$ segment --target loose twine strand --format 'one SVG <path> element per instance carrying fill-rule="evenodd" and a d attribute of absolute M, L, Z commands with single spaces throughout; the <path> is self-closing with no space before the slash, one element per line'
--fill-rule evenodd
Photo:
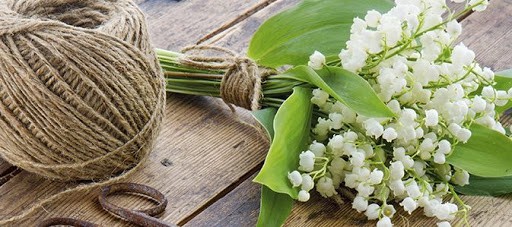
<path fill-rule="evenodd" d="M 233 112 L 234 108 L 229 104 L 232 104 L 250 110 L 256 110 L 260 109 L 260 100 L 263 96 L 262 89 L 262 82 L 270 75 L 275 74 L 274 70 L 258 66 L 256 62 L 249 58 L 239 56 L 234 52 L 228 49 L 221 47 L 209 45 L 196 45 L 185 47 L 181 52 L 188 55 L 179 60 L 181 64 L 192 67 L 205 70 L 219 70 L 226 71 L 221 80 L 220 91 L 220 96 Z M 218 52 L 225 55 L 220 57 L 203 55 L 189 55 L 193 52 L 207 52 L 209 51 Z"/>
<path fill-rule="evenodd" d="M 65 195 L 86 191 L 124 179 L 139 168 L 152 150 L 162 118 L 165 104 L 165 82 L 149 40 L 144 15 L 131 0 L 3 0 L 0 4 L 0 157 L 13 165 L 47 178 L 62 181 L 72 181 L 83 180 L 93 182 L 69 189 L 42 200 L 20 214 L 0 221 L 1 227 L 23 219 L 41 207 Z"/>

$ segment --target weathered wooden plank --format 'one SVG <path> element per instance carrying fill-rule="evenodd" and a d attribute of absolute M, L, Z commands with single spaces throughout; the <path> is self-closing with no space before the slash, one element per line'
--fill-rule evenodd
<path fill-rule="evenodd" d="M 259 212 L 260 200 L 260 186 L 250 181 L 257 175 L 255 174 L 250 177 L 250 179 L 245 181 L 224 197 L 209 207 L 198 216 L 190 221 L 184 226 L 197 227 L 217 227 L 240 226 L 252 226 L 256 223 Z"/>
<path fill-rule="evenodd" d="M 214 36 L 204 42 L 206 44 L 212 44 L 221 46 L 226 47 L 242 55 L 245 55 L 250 39 L 254 33 L 264 21 L 276 13 L 293 6 L 300 2 L 300 0 L 278 0 L 273 3 L 269 6 L 262 10 L 245 19 L 244 22 L 225 30 L 225 31 Z"/>
<path fill-rule="evenodd" d="M 476 58 L 482 65 L 490 67 L 497 71 L 512 68 L 512 56 L 510 53 L 512 49 L 512 43 L 510 37 L 512 37 L 512 0 L 493 0 L 487 10 L 481 13 L 474 13 L 462 22 L 464 35 L 462 41 L 466 45 L 477 53 Z"/>
<path fill-rule="evenodd" d="M 149 22 L 149 28 L 152 42 L 156 47 L 173 50 L 179 50 L 185 46 L 195 44 L 198 40 L 225 23 L 232 20 L 262 0 L 225 1 L 207 0 L 199 1 L 195 0 L 181 1 L 155 0 L 141 0 L 139 5 L 146 15 Z"/>
<path fill-rule="evenodd" d="M 248 169 L 255 168 L 264 155 L 267 145 L 266 140 L 251 127 L 241 123 L 241 121 L 253 123 L 247 114 L 240 112 L 238 118 L 219 100 L 203 97 L 189 97 L 178 95 L 170 95 L 162 130 L 155 149 L 141 170 L 133 174 L 127 181 L 150 185 L 163 192 L 171 203 L 162 219 L 172 223 L 179 223 L 204 205 L 211 199 L 242 177 Z M 20 212 L 35 202 L 59 191 L 63 184 L 49 181 L 28 173 L 23 173 L 0 188 L 0 217 L 7 217 Z M 104 224 L 108 226 L 113 225 L 119 221 L 97 208 L 94 193 L 84 196 L 77 194 L 66 196 L 33 216 L 39 219 L 52 216 L 72 216 Z M 72 202 L 76 197 L 81 197 L 80 202 Z M 20 225 L 32 223 L 30 219 Z M 78 214 L 75 210 L 82 210 Z"/>
<path fill-rule="evenodd" d="M 494 0 L 487 12 L 470 14 L 463 22 L 464 34 L 461 40 L 476 52 L 478 61 L 484 66 L 489 66 L 498 70 L 512 68 L 512 58 L 505 53 L 512 51 L 512 43 L 509 38 L 512 32 L 512 0 L 506 0 L 502 1 Z M 251 178 L 189 222 L 187 226 L 246 226 L 255 224 L 259 207 L 258 200 L 260 193 L 259 185 L 252 183 Z M 340 205 L 329 200 L 324 199 L 314 194 L 311 201 L 307 203 L 297 203 L 285 226 L 374 226 L 376 222 L 370 222 L 366 220 L 365 216 L 352 209 L 350 202 Z M 512 221 L 512 215 L 509 211 L 512 207 L 511 201 L 512 195 L 497 198 L 485 197 L 463 196 L 464 200 L 473 208 L 468 219 L 473 226 L 509 226 Z M 213 38 L 210 42 L 228 46 L 235 43 L 252 31 L 252 33 L 266 16 L 262 14 L 273 12 L 271 6 L 254 15 L 243 23 L 236 26 Z M 415 211 L 411 217 L 400 209 L 393 221 L 398 226 L 435 226 L 435 219 L 424 217 L 421 211 Z M 285 1 L 279 1 L 274 4 L 278 5 Z M 245 49 L 237 49 L 242 53 Z M 454 6 L 460 7 L 460 4 Z"/>

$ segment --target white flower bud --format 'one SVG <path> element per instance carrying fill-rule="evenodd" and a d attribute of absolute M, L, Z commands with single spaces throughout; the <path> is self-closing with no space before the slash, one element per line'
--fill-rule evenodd
<path fill-rule="evenodd" d="M 410 214 L 418 207 L 418 205 L 416 201 L 410 197 L 406 197 L 400 204 L 402 207 L 403 205 L 404 210 Z"/>
<path fill-rule="evenodd" d="M 435 109 L 425 110 L 426 117 L 425 118 L 425 125 L 428 126 L 435 126 L 437 125 L 439 120 L 438 113 Z"/>
<path fill-rule="evenodd" d="M 314 186 L 314 182 L 312 178 L 309 174 L 303 174 L 301 175 L 302 179 L 302 184 L 301 189 L 306 191 L 310 191 Z"/>
<path fill-rule="evenodd" d="M 446 158 L 444 153 L 440 152 L 436 152 L 434 155 L 434 162 L 438 164 L 444 164 L 446 162 Z"/>
<path fill-rule="evenodd" d="M 319 70 L 323 68 L 323 64 L 324 66 L 326 64 L 326 60 L 325 56 L 321 53 L 317 51 L 314 51 L 314 52 L 309 58 L 308 66 L 316 70 Z"/>
<path fill-rule="evenodd" d="M 394 180 L 389 183 L 389 187 L 393 192 L 394 195 L 397 196 L 403 195 L 405 192 L 405 187 L 404 183 L 400 180 Z"/>
<path fill-rule="evenodd" d="M 364 165 L 365 157 L 364 153 L 357 151 L 352 153 L 350 159 L 350 163 L 355 167 L 362 167 Z"/>
<path fill-rule="evenodd" d="M 471 135 L 472 134 L 470 130 L 465 128 L 461 128 L 456 135 L 457 139 L 464 143 L 465 143 L 470 139 Z"/>
<path fill-rule="evenodd" d="M 389 169 L 391 174 L 390 175 L 390 179 L 393 180 L 398 180 L 404 177 L 404 166 L 402 162 L 400 161 L 394 161 L 396 162 L 391 162 L 390 165 Z"/>
<path fill-rule="evenodd" d="M 472 101 L 472 104 L 471 109 L 477 113 L 479 113 L 485 111 L 486 103 L 486 101 L 480 96 L 475 96 Z"/>
<path fill-rule="evenodd" d="M 315 159 L 314 161 L 315 156 L 310 150 L 303 152 L 299 155 L 300 162 L 299 160 L 299 170 L 310 172 L 314 170 L 314 165 Z"/>
<path fill-rule="evenodd" d="M 335 157 L 331 162 L 330 167 L 331 165 L 331 172 L 334 171 L 337 173 L 342 173 L 347 163 L 346 162 L 343 158 L 337 157 Z"/>
<path fill-rule="evenodd" d="M 352 204 L 352 208 L 356 209 L 359 212 L 365 211 L 367 209 L 368 205 L 368 200 L 363 197 L 359 196 L 358 196 L 356 197 L 355 197 L 353 202 Z"/>
<path fill-rule="evenodd" d="M 381 170 L 377 169 L 375 169 L 371 172 L 370 176 L 369 183 L 373 185 L 380 184 L 382 181 L 384 174 Z"/>
<path fill-rule="evenodd" d="M 443 195 L 447 195 L 445 194 L 447 193 L 449 189 L 448 185 L 447 185 L 443 183 L 440 183 L 436 185 L 436 193 L 439 193 Z"/>
<path fill-rule="evenodd" d="M 356 189 L 358 191 L 358 195 L 364 197 L 369 197 L 375 190 L 375 188 L 371 186 L 367 185 L 363 183 L 362 183 L 358 185 Z"/>
<path fill-rule="evenodd" d="M 422 194 L 415 180 L 414 180 L 410 182 L 406 187 L 407 194 L 412 198 L 418 198 L 423 195 Z"/>
<path fill-rule="evenodd" d="M 425 138 L 420 145 L 419 149 L 422 151 L 426 151 L 430 152 L 434 151 L 435 147 L 432 140 L 429 138 Z"/>
<path fill-rule="evenodd" d="M 312 91 L 313 95 L 312 99 L 311 97 L 311 102 L 316 105 L 320 107 L 322 107 L 327 101 L 329 97 L 329 94 L 326 92 L 318 88 Z"/>
<path fill-rule="evenodd" d="M 475 57 L 475 53 L 471 50 L 466 47 L 463 43 L 461 43 L 456 46 L 453 49 L 451 58 L 454 65 L 461 66 L 467 66 L 471 64 L 474 61 Z"/>
<path fill-rule="evenodd" d="M 315 135 L 316 133 L 316 139 L 322 141 L 326 139 L 328 135 L 330 126 L 330 120 L 327 120 L 323 118 L 319 117 L 318 120 L 318 122 L 313 130 L 312 130 Z"/>
<path fill-rule="evenodd" d="M 377 204 L 369 204 L 365 212 L 366 217 L 367 215 L 368 220 L 374 220 L 378 218 L 379 216 L 380 206 Z"/>
<path fill-rule="evenodd" d="M 489 99 L 494 99 L 496 95 L 496 90 L 491 86 L 487 86 L 483 87 L 481 94 L 482 94 L 482 97 Z"/>
<path fill-rule="evenodd" d="M 309 150 L 314 153 L 315 157 L 323 157 L 326 150 L 326 148 L 324 144 L 320 143 L 316 142 L 318 141 L 313 141 L 313 143 L 309 146 Z"/>
<path fill-rule="evenodd" d="M 344 141 L 347 142 L 355 142 L 358 138 L 358 137 L 357 133 L 356 133 L 352 131 L 348 131 L 343 134 L 344 138 Z"/>
<path fill-rule="evenodd" d="M 429 160 L 432 156 L 431 152 L 427 151 L 420 151 L 420 156 L 421 160 L 425 160 L 425 161 Z"/>
<path fill-rule="evenodd" d="M 433 211 L 433 215 L 437 217 L 438 219 L 443 220 L 453 220 L 455 217 L 456 212 L 458 211 L 458 207 L 454 204 L 450 203 L 446 203 L 444 204 L 440 204 L 435 207 Z"/>
<path fill-rule="evenodd" d="M 400 160 L 405 157 L 406 153 L 405 155 L 406 151 L 405 148 L 401 147 L 394 147 L 393 150 L 393 156 L 396 160 Z"/>
<path fill-rule="evenodd" d="M 344 151 L 343 150 L 344 145 L 343 136 L 339 135 L 334 135 L 329 141 L 327 145 L 334 154 L 339 155 L 343 154 Z"/>
<path fill-rule="evenodd" d="M 447 26 L 446 31 L 447 29 L 448 34 L 454 38 L 458 37 L 461 33 L 462 32 L 462 28 L 461 24 L 456 21 L 457 20 L 453 20 L 449 22 L 448 22 L 446 26 Z"/>
<path fill-rule="evenodd" d="M 288 178 L 292 184 L 294 186 L 292 187 L 297 187 L 301 185 L 302 183 L 302 178 L 301 174 L 297 171 L 292 171 L 294 172 L 288 173 Z"/>
<path fill-rule="evenodd" d="M 375 10 L 370 10 L 372 11 L 368 11 L 364 19 L 369 27 L 373 27 L 373 28 L 377 27 L 380 19 L 382 15 L 381 14 L 381 13 Z"/>
<path fill-rule="evenodd" d="M 298 196 L 298 201 L 305 202 L 309 200 L 310 198 L 310 193 L 304 190 L 300 190 L 302 191 L 299 191 Z"/>
<path fill-rule="evenodd" d="M 383 217 L 378 221 L 376 226 L 379 227 L 392 227 L 393 225 L 390 218 L 386 216 Z"/>
<path fill-rule="evenodd" d="M 382 136 L 387 142 L 391 142 L 392 141 L 398 137 L 398 135 L 395 129 L 391 127 L 389 127 L 385 129 Z"/>
<path fill-rule="evenodd" d="M 331 127 L 331 129 L 337 130 L 341 128 L 342 126 L 342 122 L 343 116 L 341 114 L 337 113 L 331 113 L 329 114 L 329 118 L 332 122 Z"/>
<path fill-rule="evenodd" d="M 323 177 L 319 179 L 316 185 L 316 189 L 320 194 L 321 196 L 326 197 L 330 197 L 336 194 L 338 194 L 337 193 L 333 184 L 333 182 L 331 178 L 327 177 Z"/>
<path fill-rule="evenodd" d="M 451 143 L 449 141 L 445 140 L 441 140 L 440 142 L 439 140 L 437 152 L 444 153 L 442 154 L 447 154 L 451 152 Z"/>
<path fill-rule="evenodd" d="M 426 172 L 426 165 L 424 161 L 415 161 L 413 165 L 414 170 L 419 177 L 424 176 Z"/>
<path fill-rule="evenodd" d="M 363 122 L 364 127 L 366 131 L 366 135 L 370 136 L 374 136 L 376 138 L 380 137 L 383 134 L 384 130 L 383 126 L 375 119 L 373 118 L 371 118 Z"/>
<path fill-rule="evenodd" d="M 387 105 L 392 111 L 396 114 L 401 112 L 400 103 L 399 104 L 398 100 L 394 99 L 390 101 L 389 101 Z"/>
<path fill-rule="evenodd" d="M 462 129 L 460 125 L 453 123 L 451 123 L 448 127 L 448 131 L 455 136 L 457 136 L 457 135 L 461 129 Z"/>
<path fill-rule="evenodd" d="M 460 186 L 463 186 L 469 184 L 469 180 L 470 176 L 468 172 L 464 170 L 456 170 L 454 174 L 451 179 L 451 182 Z"/>
<path fill-rule="evenodd" d="M 496 92 L 496 96 L 495 105 L 498 106 L 503 106 L 507 104 L 508 102 L 509 97 L 506 91 L 502 90 L 497 90 Z"/>
<path fill-rule="evenodd" d="M 414 162 L 413 158 L 408 155 L 403 156 L 400 160 L 403 164 L 405 169 L 409 169 L 413 167 L 414 163 Z"/>

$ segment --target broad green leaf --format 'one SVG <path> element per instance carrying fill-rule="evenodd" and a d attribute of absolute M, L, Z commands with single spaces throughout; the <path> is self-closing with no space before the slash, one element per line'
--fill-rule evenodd
<path fill-rule="evenodd" d="M 287 177 L 288 173 L 293 171 L 298 167 L 299 159 L 299 154 L 306 148 L 309 141 L 310 123 L 312 116 L 311 89 L 300 87 L 295 87 L 292 94 L 287 99 L 278 110 L 274 120 L 274 139 L 271 145 L 263 166 L 260 172 L 253 181 L 266 186 L 275 192 L 287 194 L 291 197 L 296 199 L 298 194 L 297 189 L 293 188 Z"/>
<path fill-rule="evenodd" d="M 288 216 L 291 211 L 293 204 L 293 199 L 288 195 L 275 192 L 263 185 L 261 187 L 261 193 L 260 210 L 257 225 L 258 227 L 275 226 L 281 226 L 284 222 Z M 277 109 L 273 108 L 266 108 L 257 111 L 253 111 L 252 114 L 265 129 L 270 140 L 272 141 L 274 136 L 273 122 L 277 111 Z"/>
<path fill-rule="evenodd" d="M 473 124 L 470 129 L 472 133 L 471 137 L 467 143 L 461 143 L 455 146 L 454 150 L 451 155 L 447 157 L 447 162 L 457 167 L 468 171 L 470 174 L 482 177 L 497 177 L 512 176 L 512 140 L 498 132 L 481 125 Z"/>
<path fill-rule="evenodd" d="M 470 184 L 462 187 L 456 187 L 456 191 L 463 194 L 468 195 L 496 196 L 505 194 L 512 193 L 512 176 L 505 177 L 491 178 L 480 177 L 471 175 L 469 180 Z"/>
<path fill-rule="evenodd" d="M 262 109 L 255 111 L 251 112 L 253 116 L 260 124 L 266 131 L 268 138 L 272 141 L 274 134 L 273 122 L 276 114 L 277 110 L 278 109 L 270 107 L 268 108 Z"/>
<path fill-rule="evenodd" d="M 508 91 L 511 87 L 512 89 L 512 68 L 508 70 L 503 71 L 495 73 L 495 80 L 496 84 L 495 84 L 494 88 L 498 90 L 503 90 Z M 495 108 L 498 114 L 502 114 L 505 111 L 510 108 L 512 108 L 512 102 L 508 102 L 505 106 L 498 106 Z"/>
<path fill-rule="evenodd" d="M 316 71 L 307 66 L 298 66 L 285 72 L 283 76 L 289 76 L 295 79 L 309 83 L 318 87 L 328 93 L 337 100 L 341 102 L 359 114 L 369 117 L 393 117 L 394 113 L 379 99 L 377 95 L 368 83 L 368 82 L 358 75 L 340 68 L 338 67 L 325 67 L 322 70 Z"/>
<path fill-rule="evenodd" d="M 351 26 L 355 17 L 364 17 L 367 11 L 373 9 L 382 12 L 388 11 L 393 5 L 391 0 L 305 0 L 296 6 L 288 10 L 284 11 L 269 19 L 262 25 L 254 35 L 250 43 L 248 51 L 248 56 L 255 60 L 260 64 L 269 67 L 276 67 L 288 64 L 295 65 L 306 64 L 310 55 L 316 50 L 321 51 L 325 56 L 338 55 L 341 49 L 345 48 L 345 43 L 349 38 Z"/>
<path fill-rule="evenodd" d="M 263 185 L 262 185 L 260 213 L 258 218 L 257 227 L 278 227 L 282 225 L 290 213 L 293 205 L 293 199 L 288 195 L 275 192 Z"/>

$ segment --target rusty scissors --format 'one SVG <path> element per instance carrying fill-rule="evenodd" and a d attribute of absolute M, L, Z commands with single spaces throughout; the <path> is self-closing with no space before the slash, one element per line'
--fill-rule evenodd
<path fill-rule="evenodd" d="M 164 212 L 168 202 L 164 195 L 154 188 L 144 185 L 132 183 L 117 183 L 110 185 L 101 187 L 99 196 L 98 197 L 100 203 L 104 210 L 120 218 L 137 225 L 151 227 L 173 227 L 177 225 L 168 224 L 154 217 Z M 112 194 L 119 194 L 122 193 L 132 193 L 147 196 L 157 202 L 157 206 L 143 210 L 134 210 L 126 209 L 111 203 L 107 199 L 108 196 Z M 99 227 L 100 225 L 86 221 L 70 218 L 49 218 L 38 224 L 38 227 L 44 227 L 58 225 L 66 225 L 80 227 Z"/>

